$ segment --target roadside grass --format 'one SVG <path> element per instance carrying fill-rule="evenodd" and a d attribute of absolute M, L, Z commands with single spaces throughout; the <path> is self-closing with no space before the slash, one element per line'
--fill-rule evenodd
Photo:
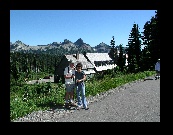
<path fill-rule="evenodd" d="M 12 121 L 16 119 L 24 116 L 35 111 L 52 109 L 53 108 L 57 108 L 58 106 L 62 106 L 64 103 L 65 87 L 60 83 L 55 83 L 47 82 L 49 83 L 33 84 L 24 84 L 20 86 L 14 86 L 10 87 L 10 120 Z M 90 96 L 94 96 L 99 93 L 104 92 L 122 85 L 136 80 L 143 79 L 149 76 L 155 75 L 155 71 L 144 71 L 146 72 L 142 72 L 134 74 L 123 74 L 118 72 L 113 74 L 104 75 L 104 76 L 99 78 L 99 79 L 94 77 L 94 78 L 85 82 L 86 88 L 86 97 Z M 76 94 L 75 97 L 76 99 Z"/>

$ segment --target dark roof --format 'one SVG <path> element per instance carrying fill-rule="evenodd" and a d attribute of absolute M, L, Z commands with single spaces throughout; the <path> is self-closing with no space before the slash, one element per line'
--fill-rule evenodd
<path fill-rule="evenodd" d="M 88 61 L 87 60 L 84 56 L 83 54 L 79 54 L 79 59 L 77 60 L 75 56 L 77 55 L 75 54 L 71 55 L 66 55 L 64 56 L 68 59 L 66 60 L 70 60 L 74 61 L 74 65 L 77 65 L 77 63 L 81 62 L 83 66 L 83 69 L 92 68 L 94 68 L 94 65 L 93 65 Z"/>

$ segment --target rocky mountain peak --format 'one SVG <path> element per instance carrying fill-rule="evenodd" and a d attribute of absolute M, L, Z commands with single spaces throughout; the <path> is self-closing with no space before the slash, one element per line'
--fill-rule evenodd
<path fill-rule="evenodd" d="M 65 41 L 61 44 L 67 44 L 72 43 L 72 42 L 66 39 L 63 40 Z"/>
<path fill-rule="evenodd" d="M 84 44 L 85 44 L 81 38 L 80 38 L 73 44 L 80 46 Z"/>

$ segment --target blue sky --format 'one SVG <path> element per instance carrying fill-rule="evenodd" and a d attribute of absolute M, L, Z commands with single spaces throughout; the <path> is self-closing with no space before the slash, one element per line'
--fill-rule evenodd
<path fill-rule="evenodd" d="M 113 35 L 115 39 L 115 45 L 123 44 L 125 47 L 128 43 L 128 38 L 134 23 L 138 24 L 140 29 L 138 30 L 143 33 L 143 28 L 145 23 L 150 20 L 152 16 L 155 16 L 155 10 L 10 10 L 10 42 L 15 43 L 18 39 L 27 45 L 32 46 L 41 45 L 45 45 L 49 44 L 53 42 L 62 42 L 67 39 L 74 43 L 77 39 L 82 38 L 85 43 L 89 44 L 93 47 L 103 42 L 109 45 Z"/>

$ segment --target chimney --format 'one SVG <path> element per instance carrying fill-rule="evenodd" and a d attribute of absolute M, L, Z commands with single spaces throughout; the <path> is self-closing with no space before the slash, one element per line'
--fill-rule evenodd
<path fill-rule="evenodd" d="M 76 59 L 79 60 L 79 50 L 76 54 Z"/>

